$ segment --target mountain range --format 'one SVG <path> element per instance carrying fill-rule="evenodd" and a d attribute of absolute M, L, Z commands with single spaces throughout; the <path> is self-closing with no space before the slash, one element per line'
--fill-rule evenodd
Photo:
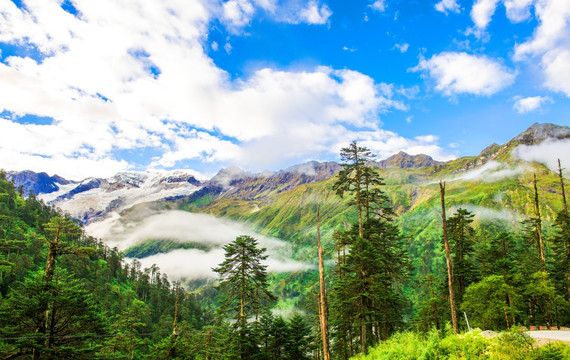
<path fill-rule="evenodd" d="M 333 258 L 332 232 L 354 221 L 356 214 L 348 205 L 349 199 L 339 199 L 331 189 L 335 174 L 342 168 L 338 163 L 312 161 L 275 172 L 251 173 L 235 167 L 223 169 L 209 180 L 201 181 L 183 170 L 162 173 L 152 172 L 124 172 L 107 179 L 91 178 L 76 182 L 43 173 L 26 172 L 8 172 L 8 176 L 25 191 L 33 190 L 39 198 L 62 209 L 85 224 L 87 231 L 125 250 L 128 255 L 166 262 L 159 254 L 168 254 L 178 249 L 209 251 L 219 249 L 220 243 L 214 243 L 194 228 L 187 228 L 189 222 L 210 223 L 204 218 L 188 218 L 187 213 L 207 214 L 240 224 L 234 228 L 243 230 L 242 225 L 260 236 L 276 239 L 292 245 L 286 258 L 313 264 L 315 258 L 309 248 L 316 234 L 316 205 L 322 203 L 321 222 L 324 244 L 329 247 L 328 256 Z M 564 166 L 570 152 L 570 128 L 551 124 L 535 124 L 503 145 L 491 144 L 478 155 L 459 158 L 448 162 L 439 162 L 426 155 L 410 155 L 403 152 L 370 164 L 378 169 L 385 182 L 384 190 L 392 202 L 403 234 L 409 238 L 409 252 L 422 273 L 428 273 L 442 266 L 441 250 L 438 245 L 440 226 L 438 181 L 448 182 L 448 204 L 451 213 L 460 206 L 476 213 L 476 223 L 497 222 L 502 226 L 517 230 L 519 222 L 532 213 L 532 174 L 536 173 L 539 180 L 541 210 L 546 222 L 545 231 L 549 231 L 548 223 L 560 208 L 559 183 L 556 171 L 556 160 L 561 156 Z M 228 224 L 215 223 L 209 231 L 215 233 Z M 222 241 L 228 241 L 240 234 L 236 233 Z M 176 234 L 175 228 L 185 229 Z M 145 230 L 135 234 L 136 228 Z M 177 276 L 184 276 L 183 269 Z"/>

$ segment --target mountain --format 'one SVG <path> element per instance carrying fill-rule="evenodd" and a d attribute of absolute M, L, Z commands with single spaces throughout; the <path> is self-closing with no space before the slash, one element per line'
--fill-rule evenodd
<path fill-rule="evenodd" d="M 120 173 L 109 179 L 90 178 L 77 183 L 56 181 L 57 191 L 41 193 L 39 197 L 69 212 L 89 225 L 86 229 L 117 245 L 130 256 L 150 257 L 145 261 L 157 262 L 161 268 L 166 268 L 187 251 L 191 254 L 201 253 L 204 263 L 215 254 L 216 246 L 205 245 L 207 239 L 241 235 L 248 229 L 269 239 L 274 238 L 291 245 L 280 250 L 290 259 L 305 264 L 314 263 L 314 243 L 316 236 L 316 208 L 321 205 L 321 234 L 326 256 L 330 262 L 335 256 L 335 246 L 332 234 L 356 220 L 357 215 L 350 203 L 350 197 L 339 198 L 332 189 L 336 174 L 342 167 L 334 162 L 308 162 L 276 172 L 253 173 L 234 167 L 223 169 L 209 180 L 202 182 L 183 172 L 161 174 L 149 172 Z M 557 142 L 565 153 L 570 133 L 569 127 L 549 124 L 535 124 L 503 145 L 492 144 L 476 156 L 468 156 L 445 162 L 438 162 L 428 156 L 400 153 L 373 164 L 384 179 L 383 188 L 394 208 L 399 226 L 408 243 L 408 252 L 416 269 L 414 281 L 419 281 L 427 274 L 438 273 L 445 265 L 440 243 L 441 231 L 440 204 L 438 183 L 441 179 L 447 183 L 446 201 L 450 217 L 460 207 L 475 214 L 475 225 L 521 233 L 520 222 L 533 214 L 533 173 L 537 174 L 541 212 L 546 236 L 551 235 L 554 216 L 561 208 L 559 181 L 556 173 L 537 157 L 530 161 L 519 156 L 518 148 L 537 149 L 544 144 Z M 280 280 L 275 283 L 276 291 L 288 299 L 310 296 L 306 283 L 314 272 L 279 274 Z M 202 238 L 202 242 L 184 243 L 189 231 L 192 236 Z M 205 214 L 213 215 L 222 220 L 212 225 Z M 541 152 L 542 156 L 553 157 L 559 155 Z M 228 226 L 229 219 L 241 226 Z M 406 289 L 414 298 L 414 288 Z M 190 212 L 200 216 L 182 216 Z"/>
<path fill-rule="evenodd" d="M 56 175 L 50 177 L 46 172 L 38 173 L 27 170 L 29 171 L 13 172 L 7 172 L 7 179 L 14 182 L 17 187 L 23 186 L 25 195 L 32 191 L 36 194 L 47 194 L 59 190 L 60 186 L 69 184 L 73 182 Z"/>
<path fill-rule="evenodd" d="M 423 154 L 415 155 L 410 155 L 402 151 L 388 158 L 387 159 L 376 162 L 376 166 L 380 168 L 391 168 L 395 167 L 404 169 L 408 168 L 412 168 L 427 167 L 442 164 L 442 162 L 436 161 L 431 157 L 427 155 Z"/>
<path fill-rule="evenodd" d="M 310 161 L 276 172 L 251 173 L 235 167 L 224 168 L 208 181 L 200 182 L 191 175 L 181 171 L 165 173 L 141 172 L 124 172 L 107 179 L 89 178 L 79 182 L 71 182 L 56 175 L 51 177 L 44 173 L 36 173 L 29 171 L 8 173 L 17 186 L 23 185 L 26 192 L 32 189 L 42 200 L 60 207 L 87 224 L 107 218 L 112 214 L 118 214 L 139 204 L 156 201 L 170 203 L 177 200 L 173 206 L 196 212 L 210 212 L 217 215 L 243 217 L 240 212 L 247 208 L 247 213 L 258 210 L 266 202 L 271 202 L 280 194 L 289 192 L 302 186 L 325 181 L 335 175 L 342 168 L 338 163 Z M 371 163 L 384 173 L 383 169 L 391 169 L 384 177 L 403 186 L 432 179 L 449 178 L 457 179 L 465 173 L 478 169 L 490 176 L 508 172 L 508 168 L 521 161 L 510 154 L 519 145 L 536 145 L 546 141 L 570 139 L 570 128 L 551 124 L 533 124 L 532 126 L 503 145 L 491 144 L 477 156 L 469 156 L 446 162 L 439 162 L 424 154 L 412 155 L 400 152 L 386 159 Z M 396 201 L 395 206 L 402 214 L 411 207 Z M 410 195 L 413 201 L 424 190 L 418 189 Z"/>
<path fill-rule="evenodd" d="M 50 204 L 57 206 L 85 224 L 99 221 L 113 214 L 117 214 L 138 204 L 147 202 L 171 200 L 188 196 L 199 188 L 202 184 L 192 175 L 179 170 L 166 173 L 148 172 L 122 172 L 108 179 L 88 178 L 78 182 L 71 182 L 56 175 L 51 177 L 44 173 L 35 173 L 31 171 L 9 173 L 9 177 L 15 182 L 16 186 L 22 185 L 27 189 L 33 189 L 39 198 Z"/>

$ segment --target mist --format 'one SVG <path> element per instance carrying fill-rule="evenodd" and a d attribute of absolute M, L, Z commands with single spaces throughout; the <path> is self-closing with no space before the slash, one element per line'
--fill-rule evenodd
<path fill-rule="evenodd" d="M 154 210 L 149 207 L 143 207 L 122 216 L 116 213 L 109 218 L 99 222 L 91 224 L 86 227 L 86 233 L 100 238 L 109 246 L 124 250 L 143 241 L 151 239 L 166 239 L 186 243 L 190 242 L 208 246 L 208 251 L 193 249 L 179 249 L 139 259 L 143 267 L 149 267 L 154 264 L 158 265 L 172 279 L 195 279 L 214 278 L 215 274 L 210 270 L 224 260 L 224 253 L 223 246 L 241 235 L 249 235 L 258 240 L 259 246 L 267 249 L 268 259 L 263 263 L 268 266 L 268 272 L 284 272 L 303 271 L 313 269 L 314 265 L 300 262 L 292 259 L 293 247 L 280 239 L 259 235 L 245 224 L 218 218 L 207 214 L 199 214 L 176 210 L 162 211 Z"/>
<path fill-rule="evenodd" d="M 474 214 L 476 219 L 481 220 L 499 220 L 509 222 L 518 222 L 523 219 L 522 215 L 514 211 L 506 209 L 497 210 L 495 209 L 469 204 L 460 204 L 462 205 L 457 205 L 450 208 L 449 213 L 451 216 L 460 208 L 464 209 Z"/>
<path fill-rule="evenodd" d="M 543 164 L 553 171 L 558 173 L 558 159 L 560 159 L 564 176 L 566 177 L 570 176 L 570 139 L 564 139 L 566 140 L 550 141 L 546 141 L 539 144 L 530 146 L 526 145 L 520 145 L 513 150 L 512 155 L 519 159 L 530 162 L 535 162 Z"/>
<path fill-rule="evenodd" d="M 510 167 L 506 164 L 495 161 L 488 161 L 487 163 L 473 170 L 468 171 L 460 175 L 448 179 L 445 181 L 472 180 L 480 180 L 486 182 L 492 182 L 511 177 L 517 176 L 525 172 L 528 168 L 527 166 L 521 165 L 514 167 Z"/>

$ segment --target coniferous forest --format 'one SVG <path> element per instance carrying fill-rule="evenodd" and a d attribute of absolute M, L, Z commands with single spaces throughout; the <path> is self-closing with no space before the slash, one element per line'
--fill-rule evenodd
<path fill-rule="evenodd" d="M 109 248 L 100 240 L 86 235 L 79 222 L 8 181 L 4 171 L 0 175 L 0 359 L 348 359 L 353 357 L 376 359 L 570 359 L 570 348 L 562 342 L 539 346 L 522 330 L 544 327 L 556 329 L 570 325 L 570 222 L 561 165 L 556 183 L 558 203 L 550 230 L 546 232 L 535 173 L 530 217 L 521 222 L 518 232 L 492 221 L 475 223 L 475 213 L 459 207 L 446 216 L 446 183 L 440 182 L 440 218 L 432 219 L 442 226 L 438 242 L 445 266 L 418 279 L 418 268 L 408 253 L 409 247 L 379 173 L 370 164 L 374 157 L 370 150 L 354 142 L 341 150 L 342 169 L 334 178 L 330 191 L 352 208 L 356 220 L 336 229 L 326 243 L 335 245 L 324 250 L 333 261 L 323 264 L 319 218 L 320 207 L 316 207 L 317 237 L 311 250 L 319 262 L 320 275 L 301 279 L 312 292 L 287 316 L 271 311 L 279 298 L 272 290 L 276 277 L 267 274 L 267 252 L 252 236 L 240 235 L 224 247 L 225 261 L 212 267 L 218 278 L 214 286 L 193 287 L 171 280 L 156 266 L 144 269 L 136 259 L 129 262 L 118 248 Z M 493 337 L 485 336 L 480 330 L 493 330 Z"/>

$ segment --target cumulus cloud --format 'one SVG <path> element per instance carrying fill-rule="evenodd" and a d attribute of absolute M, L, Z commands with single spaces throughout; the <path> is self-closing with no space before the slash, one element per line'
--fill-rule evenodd
<path fill-rule="evenodd" d="M 516 23 L 524 21 L 530 18 L 531 14 L 530 10 L 531 6 L 536 0 L 505 0 L 504 5 L 506 9 L 506 13 L 509 20 Z"/>
<path fill-rule="evenodd" d="M 207 56 L 210 46 L 205 45 L 208 25 L 216 16 L 237 26 L 244 23 L 260 9 L 282 16 L 305 14 L 305 21 L 321 22 L 331 14 L 324 2 L 310 1 L 295 2 L 281 14 L 283 4 L 270 0 L 232 0 L 221 3 L 217 11 L 197 0 L 171 0 L 138 4 L 124 0 L 107 0 L 74 3 L 80 16 L 75 16 L 63 10 L 57 0 L 27 3 L 25 12 L 10 1 L 0 3 L 0 42 L 37 48 L 40 56 L 32 58 L 13 56 L 0 61 L 0 111 L 12 114 L 0 120 L 0 163 L 10 169 L 31 168 L 77 179 L 93 176 L 105 177 L 134 167 L 171 168 L 189 160 L 227 165 L 233 164 L 253 170 L 276 169 L 298 162 L 335 156 L 339 148 L 354 139 L 364 138 L 379 149 L 422 150 L 433 156 L 447 157 L 436 142 L 429 143 L 403 138 L 393 132 L 381 132 L 380 115 L 392 111 L 407 111 L 407 93 L 391 84 L 381 83 L 357 71 L 324 67 L 293 71 L 265 68 L 254 70 L 248 77 L 233 79 Z M 117 153 L 151 148 L 154 158 L 143 165 L 118 159 Z M 45 125 L 36 125 L 20 120 L 27 114 L 53 119 Z M 226 38 L 226 52 L 231 48 Z"/>
<path fill-rule="evenodd" d="M 540 108 L 543 104 L 553 101 L 549 97 L 535 96 L 536 97 L 515 98 L 515 102 L 512 108 L 520 114 L 522 114 L 534 111 Z"/>
<path fill-rule="evenodd" d="M 444 52 L 439 54 L 433 55 L 429 60 L 421 59 L 419 63 L 416 67 L 411 69 L 411 71 L 422 71 L 435 81 L 435 89 L 447 96 L 453 96 L 459 94 L 491 95 L 512 84 L 516 76 L 515 72 L 507 68 L 496 61 L 485 56 L 470 55 L 464 52 Z"/>
<path fill-rule="evenodd" d="M 299 14 L 298 20 L 293 20 L 292 23 L 300 22 L 304 22 L 308 24 L 323 24 L 327 23 L 329 18 L 333 14 L 329 7 L 325 4 L 320 5 L 315 1 L 310 1 L 307 6 L 307 7 L 302 9 Z"/>
<path fill-rule="evenodd" d="M 275 21 L 293 24 L 301 24 L 322 25 L 328 23 L 328 19 L 333 14 L 327 4 L 316 0 L 292 1 L 280 3 L 275 0 L 229 0 L 221 4 L 221 18 L 223 22 L 230 31 L 235 34 L 239 34 L 250 24 L 257 12 L 262 11 Z"/>
<path fill-rule="evenodd" d="M 492 17 L 494 14 L 499 0 L 476 0 L 472 8 L 471 17 L 477 29 L 484 30 L 490 22 Z"/>
<path fill-rule="evenodd" d="M 456 158 L 454 155 L 450 154 L 441 148 L 438 143 L 438 137 L 433 135 L 418 136 L 413 139 L 409 139 L 399 136 L 391 131 L 380 130 L 379 131 L 366 133 L 356 133 L 352 134 L 361 144 L 369 148 L 378 155 L 379 159 L 384 159 L 401 151 L 405 152 L 411 155 L 425 154 L 430 156 L 439 161 L 448 161 Z M 343 143 L 339 143 L 334 147 L 339 150 L 349 142 L 347 140 Z"/>
<path fill-rule="evenodd" d="M 515 148 L 512 153 L 515 157 L 525 161 L 541 163 L 547 166 L 552 171 L 558 171 L 558 159 L 560 159 L 562 167 L 564 168 L 564 175 L 566 176 L 570 175 L 570 139 L 564 139 L 566 140 L 554 141 L 545 141 L 537 145 L 527 146 L 529 145 L 520 145 Z"/>
<path fill-rule="evenodd" d="M 97 236 L 111 246 L 116 246 L 121 249 L 125 249 L 142 241 L 150 239 L 166 239 L 185 243 L 189 242 L 208 246 L 208 250 L 188 249 L 180 249 L 139 259 L 144 267 L 150 267 L 153 263 L 157 265 L 172 278 L 196 279 L 201 278 L 213 278 L 215 274 L 210 270 L 224 260 L 223 246 L 241 235 L 249 235 L 257 239 L 260 247 L 265 247 L 269 256 L 266 262 L 269 272 L 279 272 L 302 271 L 312 269 L 313 265 L 292 260 L 290 248 L 285 241 L 259 235 L 243 224 L 218 218 L 205 214 L 199 214 L 177 211 L 157 212 L 151 209 L 143 207 L 125 217 L 115 216 L 102 222 L 94 223 L 87 226 L 86 230 L 90 235 Z"/>
<path fill-rule="evenodd" d="M 456 13 L 460 13 L 461 9 L 460 5 L 457 2 L 457 0 L 442 0 L 437 3 L 434 6 L 437 11 L 445 13 L 447 16 L 448 12 L 451 12 Z"/>
<path fill-rule="evenodd" d="M 539 24 L 531 38 L 515 47 L 514 59 L 520 61 L 536 58 L 540 59 L 540 65 L 543 70 L 545 87 L 554 91 L 561 92 L 570 98 L 570 73 L 568 70 L 570 67 L 570 2 L 562 0 L 537 0 L 534 7 L 535 11 L 535 15 Z M 523 17 L 524 18 L 529 5 L 522 1 Z"/>
<path fill-rule="evenodd" d="M 254 13 L 254 8 L 251 2 L 244 0 L 231 0 L 223 3 L 223 14 L 224 18 L 229 24 L 233 28 L 239 28 L 243 27 L 249 23 Z"/>

